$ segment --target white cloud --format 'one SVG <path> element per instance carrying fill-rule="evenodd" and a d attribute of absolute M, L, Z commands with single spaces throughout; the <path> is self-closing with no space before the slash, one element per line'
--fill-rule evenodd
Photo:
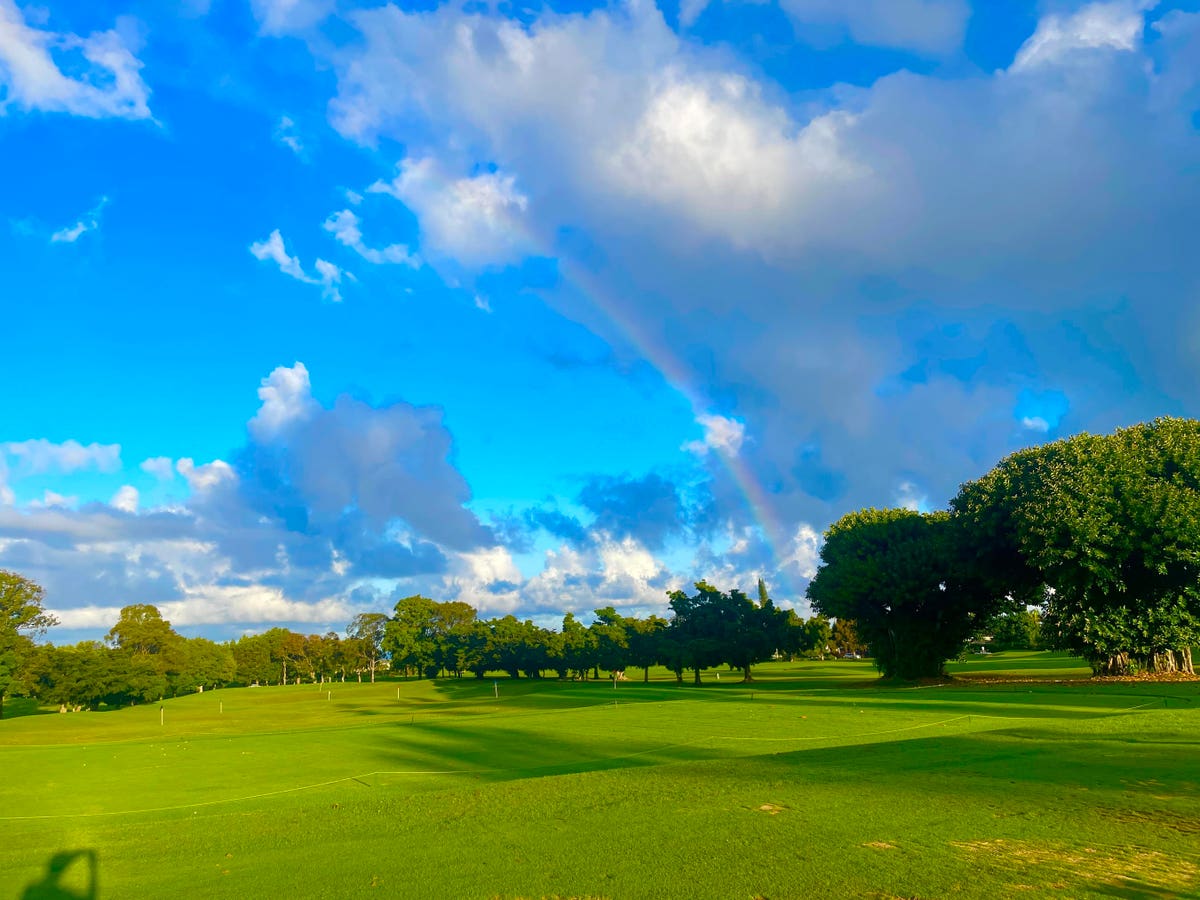
<path fill-rule="evenodd" d="M 93 208 L 86 213 L 73 225 L 55 231 L 50 238 L 51 243 L 74 243 L 83 235 L 99 228 L 101 212 L 108 201 L 108 197 L 102 197 Z"/>
<path fill-rule="evenodd" d="M 279 121 L 274 131 L 274 139 L 279 143 L 287 147 L 298 156 L 303 156 L 305 149 L 297 131 L 295 122 L 289 116 L 282 116 Z"/>
<path fill-rule="evenodd" d="M 307 283 L 314 284 L 319 282 L 307 274 L 304 270 L 298 258 L 288 254 L 279 229 L 274 229 L 266 240 L 252 243 L 249 249 L 252 254 L 261 261 L 269 260 L 275 262 L 281 272 L 297 280 Z"/>
<path fill-rule="evenodd" d="M 755 83 L 739 76 L 683 77 L 669 72 L 654 92 L 631 134 L 602 161 L 605 178 L 635 203 L 650 200 L 742 245 L 768 246 L 780 240 L 774 231 L 782 217 L 792 214 L 823 215 L 832 210 L 832 191 L 849 188 L 869 175 L 869 169 L 847 156 L 844 134 L 853 124 L 853 117 L 840 111 L 818 116 L 798 129 L 783 111 L 764 102 Z"/>
<path fill-rule="evenodd" d="M 5 454 L 15 459 L 26 474 L 35 474 L 52 471 L 67 473 L 90 468 L 103 472 L 113 472 L 121 468 L 119 444 L 102 445 L 97 443 L 84 445 L 72 439 L 58 444 L 41 438 L 19 442 L 0 443 L 0 454 Z"/>
<path fill-rule="evenodd" d="M 317 282 L 322 285 L 324 297 L 334 302 L 341 302 L 342 298 L 339 287 L 344 277 L 350 280 L 354 280 L 352 275 L 336 265 L 318 257 L 314 263 L 319 277 Z"/>
<path fill-rule="evenodd" d="M 1041 417 L 1033 416 L 1031 417 L 1022 417 L 1021 422 L 1022 426 L 1026 429 L 1040 433 L 1046 433 L 1050 430 L 1050 426 L 1047 420 Z"/>
<path fill-rule="evenodd" d="M 701 455 L 713 450 L 725 456 L 736 456 L 740 450 L 745 438 L 745 425 L 741 421 L 713 414 L 700 414 L 695 421 L 704 429 L 704 437 L 702 441 L 691 441 L 684 444 L 681 449 Z"/>
<path fill-rule="evenodd" d="M 532 249 L 526 231 L 525 218 L 529 199 L 517 189 L 513 175 L 491 172 L 469 177 L 452 177 L 432 158 L 404 160 L 396 177 L 391 183 L 377 182 L 368 190 L 393 195 L 415 212 L 420 223 L 423 247 L 437 255 L 450 257 L 466 266 L 488 266 L 518 261 Z"/>
<path fill-rule="evenodd" d="M 802 40 L 809 25 L 828 25 L 843 28 L 855 43 L 905 49 L 924 53 L 943 54 L 954 51 L 961 45 L 971 11 L 966 0 L 781 0 L 781 8 L 800 25 L 799 35 Z"/>
<path fill-rule="evenodd" d="M 922 511 L 928 507 L 928 498 L 918 485 L 911 481 L 902 481 L 897 488 L 895 499 L 896 505 L 901 508 L 917 512 Z"/>
<path fill-rule="evenodd" d="M 1062 62 L 1074 52 L 1091 50 L 1134 51 L 1140 46 L 1145 25 L 1144 12 L 1157 5 L 1158 0 L 1116 0 L 1112 2 L 1091 3 L 1070 15 L 1051 14 L 1041 19 L 1034 34 L 1021 46 L 1011 67 L 1015 71 Z"/>
<path fill-rule="evenodd" d="M 252 243 L 248 249 L 258 260 L 274 262 L 282 273 L 301 282 L 321 286 L 323 296 L 335 302 L 342 301 L 339 287 L 344 277 L 353 281 L 353 276 L 336 265 L 320 258 L 316 260 L 315 267 L 318 274 L 314 277 L 305 271 L 298 257 L 289 255 L 279 229 L 274 229 L 266 240 Z"/>
<path fill-rule="evenodd" d="M 782 561 L 782 566 L 794 568 L 801 579 L 812 579 L 815 575 L 820 561 L 821 535 L 808 523 L 800 523 Z"/>
<path fill-rule="evenodd" d="M 277 36 L 302 32 L 320 23 L 334 10 L 335 4 L 334 0 L 251 0 L 251 7 L 260 27 L 261 33 Z"/>
<path fill-rule="evenodd" d="M 11 106 L 27 110 L 53 111 L 94 118 L 145 119 L 151 115 L 148 105 L 149 89 L 141 78 L 142 63 L 135 57 L 126 39 L 115 30 L 93 33 L 87 37 L 39 29 L 31 26 L 13 0 L 0 0 L 0 104 L 0 115 Z M 55 61 L 53 53 L 70 53 L 79 63 L 66 75 Z"/>
<path fill-rule="evenodd" d="M 180 458 L 176 464 L 176 469 L 185 479 L 192 491 L 205 491 L 225 483 L 236 481 L 236 474 L 229 464 L 219 459 L 197 466 L 192 458 Z"/>
<path fill-rule="evenodd" d="M 75 507 L 78 502 L 78 496 L 66 496 L 48 489 L 45 490 L 41 499 L 32 501 L 28 504 L 31 509 L 69 509 Z"/>
<path fill-rule="evenodd" d="M 273 370 L 261 383 L 257 393 L 262 405 L 248 424 L 251 433 L 260 440 L 270 439 L 295 422 L 306 420 L 319 410 L 319 406 L 312 397 L 309 373 L 305 365 L 298 361 L 291 367 L 280 366 Z"/>
<path fill-rule="evenodd" d="M 139 493 L 136 488 L 130 485 L 123 485 L 115 494 L 109 504 L 114 508 L 131 514 L 138 512 L 139 500 Z"/>
<path fill-rule="evenodd" d="M 160 457 L 149 458 L 140 463 L 140 468 L 160 481 L 171 481 L 175 476 L 175 471 L 174 462 L 168 457 Z"/>
<path fill-rule="evenodd" d="M 687 28 L 694 24 L 699 17 L 710 4 L 710 0 L 681 0 L 679 8 L 679 19 L 681 26 Z"/>
<path fill-rule="evenodd" d="M 378 249 L 364 245 L 358 216 L 351 209 L 345 209 L 330 215 L 324 224 L 325 230 L 331 233 L 343 245 L 352 249 L 365 260 L 374 264 L 401 264 L 416 268 L 421 264 L 419 258 L 410 252 L 407 246 L 400 244 L 393 244 Z"/>

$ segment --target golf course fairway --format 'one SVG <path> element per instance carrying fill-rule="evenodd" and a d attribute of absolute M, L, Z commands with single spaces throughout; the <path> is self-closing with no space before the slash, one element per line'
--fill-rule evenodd
<path fill-rule="evenodd" d="M 0 721 L 0 818 L 7 838 L 0 850 L 0 897 L 112 897 L 714 898 L 883 897 L 1200 897 L 1200 686 L 1195 682 L 1092 682 L 1080 662 L 1055 654 L 1012 653 L 950 665 L 956 682 L 911 688 L 880 686 L 870 662 L 780 662 L 756 667 L 752 685 L 730 671 L 704 673 L 704 686 L 678 685 L 663 671 L 619 683 L 456 679 L 224 689 L 111 712 L 20 715 Z"/>

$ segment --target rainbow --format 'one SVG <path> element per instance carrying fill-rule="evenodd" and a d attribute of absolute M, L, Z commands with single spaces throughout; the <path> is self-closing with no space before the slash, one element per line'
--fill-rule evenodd
<path fill-rule="evenodd" d="M 691 376 L 676 354 L 662 341 L 651 335 L 626 308 L 623 300 L 582 267 L 557 254 L 560 274 L 568 286 L 578 291 L 596 309 L 602 313 L 615 328 L 663 377 L 667 384 L 687 401 L 695 419 L 712 412 L 703 397 L 691 385 Z M 713 448 L 712 452 L 728 473 L 745 501 L 748 511 L 767 545 L 775 567 L 779 568 L 783 558 L 778 549 L 787 536 L 766 492 L 745 461 L 737 453 L 729 453 L 720 448 Z"/>

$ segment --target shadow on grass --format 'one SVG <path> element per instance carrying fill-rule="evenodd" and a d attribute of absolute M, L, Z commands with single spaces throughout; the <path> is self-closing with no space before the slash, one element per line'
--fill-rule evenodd
<path fill-rule="evenodd" d="M 47 862 L 46 871 L 42 878 L 28 885 L 21 895 L 21 900 L 94 900 L 98 895 L 98 879 L 99 873 L 98 856 L 93 849 L 56 852 Z"/>

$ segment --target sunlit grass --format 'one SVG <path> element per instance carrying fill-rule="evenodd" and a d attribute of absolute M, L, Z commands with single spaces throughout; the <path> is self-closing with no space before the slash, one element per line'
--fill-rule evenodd
<path fill-rule="evenodd" d="M 1055 892 L 1080 896 L 1188 896 L 1200 890 L 1200 772 L 1195 763 L 1200 736 L 1196 684 L 1099 684 L 1058 680 L 1079 666 L 1067 657 L 1021 654 L 968 660 L 969 672 L 1024 674 L 1019 681 L 910 688 L 880 687 L 869 661 L 835 661 L 761 665 L 752 684 L 740 684 L 738 673 L 706 673 L 704 687 L 676 686 L 672 675 L 625 682 L 423 681 L 221 690 L 115 712 L 25 716 L 0 723 L 0 760 L 9 776 L 0 787 L 0 814 L 8 838 L 0 852 L 0 896 L 16 896 L 41 877 L 56 850 L 95 850 L 102 896 L 355 896 L 374 892 L 413 897 L 792 897 L 821 895 L 986 896 Z"/>

